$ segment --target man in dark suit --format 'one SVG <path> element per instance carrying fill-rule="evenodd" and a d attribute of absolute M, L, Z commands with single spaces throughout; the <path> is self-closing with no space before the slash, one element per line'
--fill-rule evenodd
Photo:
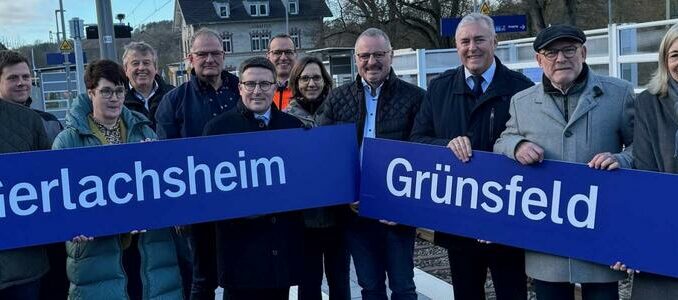
<path fill-rule="evenodd" d="M 462 66 L 449 70 L 431 81 L 414 126 L 411 139 L 416 142 L 445 146 L 451 149 L 455 156 L 463 162 L 469 161 L 472 155 L 472 149 L 492 152 L 494 143 L 504 129 L 509 116 L 509 106 L 511 97 L 516 93 L 534 84 L 523 75 L 504 66 L 494 53 L 497 43 L 492 19 L 484 15 L 475 13 L 463 18 L 457 28 L 455 36 L 456 44 Z M 485 300 L 485 285 L 488 267 L 491 272 L 498 300 L 509 299 L 523 299 L 527 297 L 523 250 L 479 240 L 436 232 L 435 239 L 436 243 L 448 249 L 455 299 Z"/>
<path fill-rule="evenodd" d="M 195 252 L 201 255 L 215 255 L 217 262 L 217 269 L 206 266 L 195 266 L 196 273 L 204 269 L 212 274 L 201 274 L 214 289 L 217 283 L 226 289 L 229 300 L 250 299 L 289 299 L 289 287 L 299 283 L 303 251 L 302 243 L 304 224 L 301 212 L 295 211 L 215 222 L 215 236 L 195 236 Z M 253 57 L 243 62 L 239 69 L 240 79 L 239 88 L 241 99 L 236 108 L 213 119 L 205 125 L 204 135 L 212 135 L 282 129 L 303 127 L 302 123 L 294 117 L 280 111 L 272 103 L 275 91 L 276 73 L 275 66 L 264 57 Z M 196 262 L 209 262 L 209 260 L 200 259 Z"/>

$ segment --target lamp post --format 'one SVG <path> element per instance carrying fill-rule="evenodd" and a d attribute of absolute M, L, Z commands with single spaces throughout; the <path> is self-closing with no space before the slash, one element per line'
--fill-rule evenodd
<path fill-rule="evenodd" d="M 283 5 L 284 3 L 285 9 L 285 16 L 286 34 L 290 35 L 289 34 L 289 1 L 287 0 L 282 0 Z"/>

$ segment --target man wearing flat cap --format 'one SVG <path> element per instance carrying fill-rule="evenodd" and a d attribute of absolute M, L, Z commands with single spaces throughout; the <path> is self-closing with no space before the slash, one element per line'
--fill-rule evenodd
<path fill-rule="evenodd" d="M 580 29 L 566 25 L 555 25 L 540 31 L 533 44 L 537 61 L 543 72 L 542 83 L 522 91 L 512 97 L 510 105 L 510 117 L 505 130 L 494 145 L 494 152 L 503 154 L 525 165 L 537 164 L 546 159 L 583 163 L 594 169 L 609 170 L 620 168 L 632 168 L 633 117 L 634 92 L 631 83 L 619 79 L 595 74 L 585 63 L 587 51 L 585 44 L 586 36 Z M 595 299 L 619 299 L 617 281 L 624 277 L 623 272 L 615 272 L 607 266 L 541 253 L 526 251 L 525 261 L 527 275 L 535 279 L 535 288 L 538 299 L 574 299 L 574 283 L 582 283 L 582 300 Z"/>

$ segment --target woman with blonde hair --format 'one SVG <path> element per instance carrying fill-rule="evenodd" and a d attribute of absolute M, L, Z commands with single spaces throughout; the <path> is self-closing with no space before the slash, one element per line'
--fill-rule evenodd
<path fill-rule="evenodd" d="M 645 91 L 638 96 L 635 106 L 635 117 L 633 149 L 634 164 L 637 169 L 669 173 L 678 173 L 678 24 L 671 27 L 665 35 L 660 45 L 658 63 L 658 68 Z M 647 299 L 678 299 L 678 279 L 642 272 L 634 276 L 632 300 Z M 622 270 L 631 271 L 618 263 L 615 267 Z"/>

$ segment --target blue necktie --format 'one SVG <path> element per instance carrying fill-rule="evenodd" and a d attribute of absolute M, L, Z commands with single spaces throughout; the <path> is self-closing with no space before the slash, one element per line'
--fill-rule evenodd
<path fill-rule="evenodd" d="M 472 93 L 475 98 L 475 99 L 479 99 L 481 96 L 483 92 L 482 87 L 482 83 L 484 80 L 484 78 L 482 76 L 478 75 L 474 75 L 472 76 L 471 76 L 474 83 L 474 87 L 473 88 Z"/>

